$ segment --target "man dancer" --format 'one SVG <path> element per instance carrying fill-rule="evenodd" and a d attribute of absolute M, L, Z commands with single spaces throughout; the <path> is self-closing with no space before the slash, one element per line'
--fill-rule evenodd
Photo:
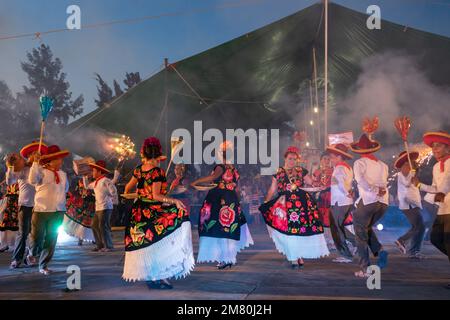
<path fill-rule="evenodd" d="M 100 160 L 94 163 L 88 165 L 93 169 L 93 177 L 95 181 L 89 184 L 86 175 L 83 179 L 83 182 L 86 189 L 94 190 L 95 196 L 95 204 L 96 210 L 94 218 L 92 222 L 92 227 L 96 243 L 96 247 L 93 251 L 109 252 L 114 248 L 111 233 L 110 221 L 113 208 L 113 202 L 117 195 L 117 190 L 114 185 L 113 181 L 107 178 L 106 174 L 111 172 L 106 167 L 105 161 Z"/>
<path fill-rule="evenodd" d="M 33 153 L 37 151 L 39 147 L 39 142 L 32 142 L 32 143 L 23 147 L 20 152 L 20 155 L 15 153 L 8 155 L 7 162 L 8 168 L 6 174 L 6 181 L 7 185 L 11 185 L 18 183 L 19 187 L 18 206 L 19 204 L 18 221 L 18 226 L 19 228 L 15 244 L 15 248 L 12 257 L 12 261 L 10 265 L 10 269 L 16 269 L 22 264 L 25 252 L 27 239 L 31 229 L 31 223 L 34 203 L 35 191 L 34 186 L 30 184 L 28 179 L 31 165 L 33 158 Z M 45 153 L 47 149 L 46 145 L 42 143 L 41 150 Z"/>
<path fill-rule="evenodd" d="M 352 159 L 352 155 L 348 153 L 348 147 L 343 144 L 338 144 L 334 146 L 327 147 L 327 151 L 330 155 L 330 159 L 334 168 L 331 180 L 331 211 L 330 228 L 335 247 L 341 256 L 333 260 L 335 262 L 344 263 L 348 263 L 352 262 L 353 255 L 348 247 L 347 240 L 354 246 L 356 246 L 355 237 L 345 226 L 345 222 L 353 206 L 353 192 L 352 188 L 353 172 L 352 167 L 345 161 Z"/>
<path fill-rule="evenodd" d="M 399 208 L 404 213 L 411 225 L 410 230 L 405 234 L 397 239 L 395 243 L 399 249 L 404 254 L 409 253 L 409 257 L 415 259 L 422 259 L 425 257 L 420 253 L 425 231 L 425 227 L 421 212 L 422 207 L 420 191 L 411 181 L 415 174 L 413 169 L 418 166 L 415 162 L 419 155 L 419 152 L 412 152 L 408 154 L 414 168 L 412 168 L 410 167 L 407 152 L 403 150 L 399 155 L 394 164 L 395 168 L 399 169 L 400 171 L 397 176 L 397 192 L 399 203 Z M 410 241 L 410 245 L 407 251 L 406 245 Z"/>
<path fill-rule="evenodd" d="M 431 243 L 443 253 L 448 256 L 450 262 L 450 174 L 450 134 L 443 132 L 429 132 L 424 134 L 423 141 L 432 148 L 433 155 L 438 161 L 433 168 L 433 181 L 431 186 L 420 183 L 417 178 L 413 178 L 413 183 L 422 191 L 435 194 L 434 200 L 439 206 L 438 213 L 433 225 L 430 237 Z M 445 288 L 450 289 L 450 282 Z"/>
<path fill-rule="evenodd" d="M 47 267 L 54 254 L 58 235 L 58 228 L 63 222 L 64 213 L 66 210 L 66 196 L 69 186 L 67 175 L 61 168 L 63 163 L 63 158 L 70 154 L 68 150 L 60 150 L 59 146 L 54 145 L 48 147 L 46 154 L 42 156 L 36 154 L 30 170 L 29 181 L 36 188 L 34 213 L 32 218 L 31 241 L 31 255 L 27 259 L 30 265 L 36 264 L 36 257 L 38 253 L 38 249 L 42 246 L 42 250 L 39 261 L 39 272 L 45 275 L 49 275 L 52 271 Z"/>
<path fill-rule="evenodd" d="M 383 248 L 374 232 L 373 227 L 383 216 L 388 206 L 387 180 L 388 176 L 388 166 L 384 163 L 375 157 L 374 152 L 378 151 L 381 147 L 379 142 L 370 140 L 366 134 L 363 134 L 357 142 L 350 145 L 351 150 L 360 155 L 360 159 L 356 160 L 354 164 L 354 175 L 358 185 L 359 197 L 356 201 L 356 209 L 353 216 L 353 222 L 354 226 L 360 270 L 354 273 L 356 277 L 368 277 L 367 269 L 370 265 L 369 252 L 369 248 L 375 257 L 379 257 L 377 264 L 381 269 L 386 267 L 388 254 Z"/>

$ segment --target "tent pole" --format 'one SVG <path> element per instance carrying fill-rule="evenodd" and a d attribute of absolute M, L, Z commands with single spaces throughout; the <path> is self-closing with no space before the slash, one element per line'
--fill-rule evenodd
<path fill-rule="evenodd" d="M 318 135 L 318 143 L 320 146 L 321 142 L 321 132 L 320 115 L 319 110 L 318 93 L 317 74 L 316 54 L 316 51 L 314 46 L 313 48 L 313 65 L 315 92 L 315 108 L 317 108 L 317 115 Z"/>
<path fill-rule="evenodd" d="M 324 145 L 327 146 L 328 144 L 328 0 L 323 0 L 325 1 L 324 6 L 325 4 L 325 51 L 324 56 L 325 60 L 324 65 L 324 82 L 325 80 L 324 87 Z"/>
<path fill-rule="evenodd" d="M 167 84 L 168 68 L 169 64 L 168 62 L 168 58 L 166 58 L 164 59 L 165 69 L 165 75 L 164 82 L 165 96 L 164 109 L 163 107 L 165 119 L 165 131 L 164 144 L 167 146 L 168 136 L 168 93 Z M 166 150 L 168 150 L 168 149 L 166 146 Z"/>
<path fill-rule="evenodd" d="M 311 116 L 310 121 L 313 121 L 314 117 L 314 112 L 313 99 L 312 86 L 312 82 L 313 81 L 309 80 L 309 90 L 310 102 Z M 314 125 L 312 124 L 310 124 L 312 128 L 311 127 L 312 135 L 312 145 L 310 146 L 316 146 L 315 141 L 315 134 Z"/>

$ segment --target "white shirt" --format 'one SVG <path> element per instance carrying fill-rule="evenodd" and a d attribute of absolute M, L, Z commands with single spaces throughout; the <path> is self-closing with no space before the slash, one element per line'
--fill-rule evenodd
<path fill-rule="evenodd" d="M 389 201 L 389 196 L 388 191 L 383 196 L 379 197 L 378 194 L 380 188 L 385 188 L 387 191 L 388 167 L 385 163 L 380 160 L 376 161 L 363 157 L 355 161 L 354 166 L 354 175 L 358 185 L 359 197 L 356 202 L 357 204 L 362 199 L 364 206 L 376 202 L 380 202 L 388 205 Z"/>
<path fill-rule="evenodd" d="M 343 165 L 337 165 L 333 170 L 331 186 L 331 205 L 336 205 L 340 206 L 353 205 L 353 199 L 347 196 L 352 187 L 353 174 L 353 170 Z"/>
<path fill-rule="evenodd" d="M 6 173 L 6 185 L 12 185 L 18 183 L 19 187 L 18 206 L 33 207 L 34 205 L 35 191 L 35 187 L 28 182 L 30 167 L 26 166 L 19 172 L 15 172 L 9 167 Z"/>
<path fill-rule="evenodd" d="M 444 170 L 442 173 L 440 167 L 440 162 L 436 163 L 433 168 L 433 180 L 431 186 L 422 184 L 420 186 L 420 190 L 430 193 L 436 194 L 437 193 L 444 193 L 445 195 L 444 202 L 435 202 L 439 207 L 438 211 L 438 215 L 450 214 L 450 194 L 449 196 L 450 188 L 450 158 L 445 161 L 444 166 Z"/>
<path fill-rule="evenodd" d="M 57 185 L 54 172 L 44 168 L 36 162 L 34 162 L 30 169 L 29 180 L 30 184 L 34 185 L 36 192 L 34 202 L 35 202 L 34 209 L 35 212 L 49 212 L 66 211 L 66 195 L 69 189 L 69 185 L 66 173 L 61 170 L 57 171 L 60 181 Z"/>
<path fill-rule="evenodd" d="M 411 172 L 405 177 L 400 171 L 397 176 L 397 193 L 399 204 L 399 209 L 403 210 L 407 210 L 411 208 L 415 208 L 417 207 L 422 208 L 420 190 L 410 182 L 414 174 Z"/>
<path fill-rule="evenodd" d="M 116 186 L 115 186 L 119 180 L 120 174 L 118 170 L 115 170 L 114 172 L 114 176 L 112 180 L 111 180 L 115 189 L 115 197 L 113 197 L 113 205 L 118 205 L 119 203 L 119 197 Z"/>
<path fill-rule="evenodd" d="M 109 210 L 113 209 L 113 200 L 117 195 L 117 191 L 112 181 L 108 178 L 104 177 L 99 180 L 89 183 L 87 177 L 83 177 L 83 183 L 86 189 L 94 190 L 95 198 L 95 210 L 98 211 Z"/>

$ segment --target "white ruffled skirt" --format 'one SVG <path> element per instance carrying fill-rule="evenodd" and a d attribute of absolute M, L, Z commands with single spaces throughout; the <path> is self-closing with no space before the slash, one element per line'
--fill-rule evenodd
<path fill-rule="evenodd" d="M 286 256 L 289 261 L 294 261 L 300 258 L 311 259 L 315 259 L 327 256 L 330 254 L 324 234 L 318 234 L 310 236 L 303 236 L 287 235 L 280 232 L 269 226 L 267 226 L 268 231 L 278 251 Z"/>
<path fill-rule="evenodd" d="M 195 262 L 193 257 L 191 223 L 187 220 L 176 230 L 168 236 L 153 244 L 142 249 L 131 251 L 126 251 L 125 256 L 124 269 L 122 278 L 127 281 L 153 281 L 172 278 L 180 278 L 185 277 L 193 270 Z"/>
<path fill-rule="evenodd" d="M 238 252 L 247 247 L 254 244 L 254 243 L 247 224 L 243 224 L 240 228 L 240 240 L 236 240 L 224 238 L 204 237 L 200 237 L 199 246 L 199 250 L 197 259 L 197 263 L 206 263 L 210 262 L 227 263 L 236 263 L 236 257 Z"/>
<path fill-rule="evenodd" d="M 65 214 L 63 223 L 64 229 L 64 231 L 69 235 L 78 239 L 81 239 L 85 241 L 94 242 L 95 240 L 93 232 L 91 228 L 84 227 L 84 226 L 76 222 L 69 218 L 68 218 Z"/>

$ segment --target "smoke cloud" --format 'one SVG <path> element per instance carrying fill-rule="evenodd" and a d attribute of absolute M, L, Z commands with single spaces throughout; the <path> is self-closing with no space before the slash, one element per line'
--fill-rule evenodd
<path fill-rule="evenodd" d="M 399 144 L 401 140 L 393 124 L 396 117 L 407 115 L 412 119 L 412 127 L 410 133 L 410 138 L 412 142 L 420 141 L 423 133 L 430 130 L 448 130 L 450 117 L 449 107 L 450 99 L 450 88 L 444 88 L 433 84 L 421 69 L 416 57 L 407 55 L 397 52 L 387 52 L 387 53 L 375 55 L 365 60 L 362 64 L 362 72 L 356 83 L 343 100 L 338 103 L 338 110 L 341 106 L 349 110 L 348 114 L 338 116 L 341 120 L 339 126 L 344 130 L 353 130 L 356 140 L 361 132 L 362 119 L 367 116 L 371 117 L 378 116 L 380 120 L 380 127 L 375 137 L 386 145 Z"/>

